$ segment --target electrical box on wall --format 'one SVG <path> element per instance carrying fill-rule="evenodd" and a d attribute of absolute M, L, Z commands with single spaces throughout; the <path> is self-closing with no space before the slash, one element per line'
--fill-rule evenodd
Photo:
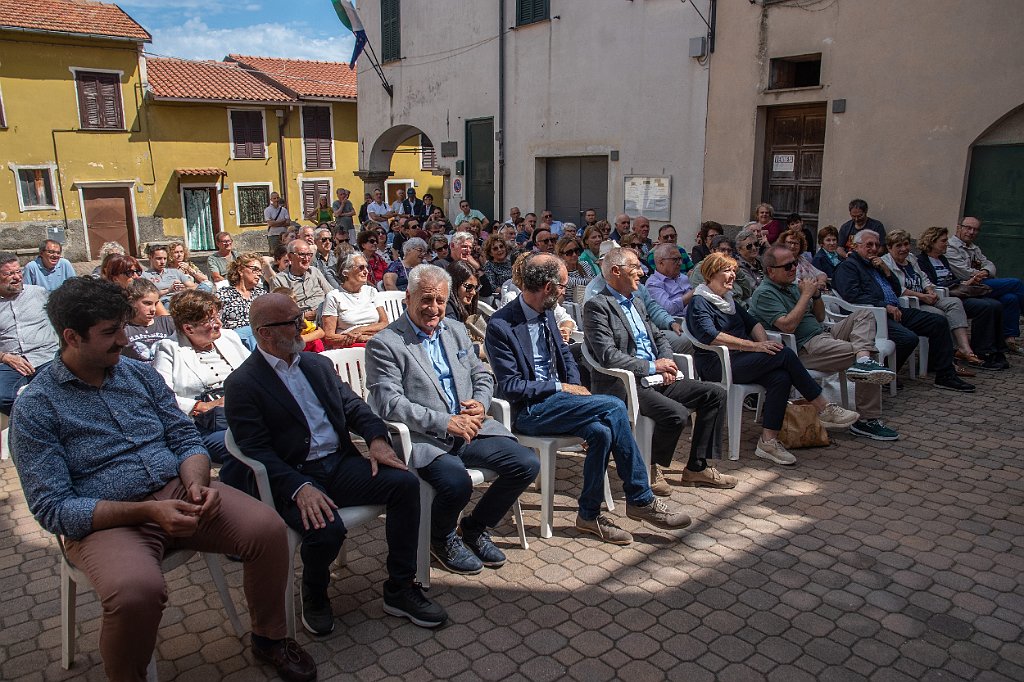
<path fill-rule="evenodd" d="M 464 175 L 464 167 L 465 163 L 464 160 L 457 160 L 455 163 L 455 174 L 460 175 Z"/>
<path fill-rule="evenodd" d="M 704 58 L 707 54 L 707 40 L 706 36 L 700 36 L 689 39 L 689 49 L 688 56 L 692 58 Z"/>

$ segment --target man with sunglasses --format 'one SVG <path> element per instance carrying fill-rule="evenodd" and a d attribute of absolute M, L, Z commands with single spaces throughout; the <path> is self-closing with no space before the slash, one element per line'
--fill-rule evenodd
<path fill-rule="evenodd" d="M 858 383 L 855 393 L 856 409 L 861 418 L 850 427 L 851 433 L 876 440 L 889 441 L 898 439 L 898 433 L 881 422 L 881 385 L 893 381 L 895 374 L 872 359 L 875 349 L 876 325 L 874 315 L 868 310 L 857 310 L 829 329 L 824 327 L 825 311 L 817 283 L 809 278 L 796 282 L 797 259 L 788 247 L 778 245 L 768 248 L 763 257 L 767 277 L 758 287 L 751 298 L 749 312 L 770 330 L 794 334 L 800 360 L 807 369 L 828 372 L 845 371 L 850 380 Z"/>
<path fill-rule="evenodd" d="M 694 271 L 695 265 L 691 257 L 683 247 L 678 244 L 678 237 L 676 228 L 670 224 L 666 224 L 659 228 L 658 233 L 658 240 L 657 244 L 670 244 L 675 246 L 680 257 L 680 271 L 685 275 L 691 276 L 692 271 Z M 649 270 L 654 271 L 657 267 L 654 256 L 654 246 L 645 251 L 644 259 L 646 262 Z M 641 217 L 636 219 L 649 230 L 649 224 L 646 218 Z M 651 240 L 645 240 L 649 243 Z M 642 233 L 643 227 L 640 228 Z"/>
<path fill-rule="evenodd" d="M 332 248 L 334 239 L 329 228 L 322 228 L 317 230 L 314 236 L 314 245 L 316 250 L 313 259 L 313 266 L 322 273 L 333 290 L 341 287 L 337 277 L 337 259 Z"/>
<path fill-rule="evenodd" d="M 742 230 L 736 237 L 736 246 L 739 266 L 747 273 L 754 282 L 756 286 L 760 284 L 764 278 L 765 274 L 759 251 L 758 236 L 751 230 Z"/>
<path fill-rule="evenodd" d="M 545 253 L 550 254 L 554 253 L 554 249 L 557 238 L 546 224 L 542 224 L 534 233 L 533 238 L 534 250 L 538 253 Z"/>
<path fill-rule="evenodd" d="M 38 372 L 52 361 L 58 349 L 58 340 L 44 309 L 49 291 L 40 286 L 24 283 L 23 271 L 17 256 L 12 253 L 0 253 L 0 413 L 9 415 L 17 392 L 34 379 Z"/>
<path fill-rule="evenodd" d="M 335 510 L 340 506 L 386 504 L 387 580 L 383 586 L 384 612 L 405 618 L 422 627 L 438 627 L 448 618 L 443 608 L 429 600 L 415 581 L 419 509 L 419 482 L 392 448 L 386 425 L 354 391 L 339 378 L 331 361 L 315 353 L 302 352 L 303 313 L 290 297 L 271 293 L 254 300 L 249 314 L 258 349 L 225 380 L 225 405 L 228 424 L 242 453 L 265 465 L 277 508 L 287 525 L 302 534 L 302 625 L 314 635 L 328 635 L 335 626 L 329 595 L 330 570 L 348 531 Z M 223 467 L 222 478 L 247 491 L 253 490 L 247 468 L 234 458 Z M 355 448 L 349 432 L 358 434 L 366 443 L 365 455 Z"/>
<path fill-rule="evenodd" d="M 334 288 L 319 269 L 313 266 L 314 249 L 305 240 L 297 239 L 287 244 L 289 266 L 274 276 L 271 289 L 278 287 L 285 287 L 292 290 L 296 301 L 307 320 L 315 320 L 328 293 Z"/>

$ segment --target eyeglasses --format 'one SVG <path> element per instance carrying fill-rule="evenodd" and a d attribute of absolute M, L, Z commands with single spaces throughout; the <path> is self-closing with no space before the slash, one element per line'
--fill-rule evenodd
<path fill-rule="evenodd" d="M 537 240 L 537 243 L 545 244 L 549 244 L 557 242 L 557 238 L 552 237 L 552 238 L 545 239 L 541 239 Z"/>
<path fill-rule="evenodd" d="M 659 259 L 659 260 L 673 262 L 681 262 L 682 260 L 681 256 L 676 255 L 678 256 L 672 257 Z"/>
<path fill-rule="evenodd" d="M 377 245 L 378 241 L 375 239 L 369 239 L 365 242 L 368 244 L 370 244 Z"/>
<path fill-rule="evenodd" d="M 4 273 L 0 273 L 0 276 L 7 278 L 17 276 L 21 276 L 23 273 L 22 269 L 18 268 L 19 269 L 14 270 Z"/>
<path fill-rule="evenodd" d="M 769 268 L 778 269 L 783 269 L 787 271 L 795 270 L 799 266 L 795 260 L 784 264 L 780 264 L 772 266 L 768 266 Z"/>
<path fill-rule="evenodd" d="M 290 254 L 300 259 L 308 259 L 312 258 L 313 253 L 309 252 L 297 252 L 297 251 Z"/>
<path fill-rule="evenodd" d="M 668 234 L 666 233 L 661 236 L 662 240 L 670 240 L 674 242 L 675 242 L 677 238 L 677 234 L 673 233 L 672 234 Z"/>
<path fill-rule="evenodd" d="M 571 248 L 563 251 L 562 254 L 564 256 L 575 256 L 580 254 L 582 252 L 576 248 Z"/>
<path fill-rule="evenodd" d="M 215 315 L 202 322 L 191 325 L 197 328 L 203 328 L 212 329 L 219 328 L 222 324 L 220 317 Z"/>
<path fill-rule="evenodd" d="M 740 247 L 744 250 L 752 250 L 756 249 L 757 245 L 754 243 L 749 243 Z"/>
<path fill-rule="evenodd" d="M 332 241 L 332 238 L 330 237 L 321 237 L 319 240 L 319 241 L 328 243 Z"/>
<path fill-rule="evenodd" d="M 468 293 L 476 292 L 480 285 L 470 283 L 466 283 L 462 284 L 462 288 Z"/>
<path fill-rule="evenodd" d="M 62 251 L 58 250 L 52 250 L 48 249 L 43 252 L 48 255 L 58 255 L 58 256 L 62 255 Z"/>
<path fill-rule="evenodd" d="M 246 269 L 253 273 L 254 274 L 258 274 L 256 275 L 262 274 L 262 268 L 258 266 L 246 266 Z"/>
<path fill-rule="evenodd" d="M 353 270 L 354 269 L 361 272 L 363 271 L 367 271 L 369 270 L 368 265 L 364 264 L 359 264 L 361 265 L 357 265 L 353 266 Z"/>
<path fill-rule="evenodd" d="M 257 328 L 278 327 L 291 325 L 298 330 L 304 329 L 305 321 L 303 316 L 301 313 L 290 320 L 264 324 Z"/>

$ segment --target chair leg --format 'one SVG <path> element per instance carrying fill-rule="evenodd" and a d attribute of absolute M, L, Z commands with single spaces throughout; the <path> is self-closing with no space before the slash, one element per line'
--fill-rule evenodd
<path fill-rule="evenodd" d="M 62 667 L 66 670 L 70 669 L 74 662 L 76 642 L 76 607 L 77 595 L 76 584 L 73 579 L 66 561 L 62 560 L 60 581 L 61 603 L 62 649 Z"/>
<path fill-rule="evenodd" d="M 552 537 L 554 485 L 555 471 L 555 453 L 552 446 L 543 446 L 538 450 L 540 459 L 541 505 L 540 530 L 539 534 L 541 538 L 548 538 Z"/>
<path fill-rule="evenodd" d="M 729 453 L 729 459 L 735 461 L 739 459 L 742 411 L 743 409 L 741 394 L 737 391 L 730 389 L 728 397 L 728 413 L 727 417 L 728 425 Z"/>
<path fill-rule="evenodd" d="M 224 576 L 219 555 L 210 553 L 202 553 L 212 580 L 220 596 L 223 606 L 236 635 L 241 638 L 245 633 Z"/>
<path fill-rule="evenodd" d="M 155 655 L 155 651 L 149 662 L 147 668 L 147 682 L 158 682 L 157 668 Z"/>
<path fill-rule="evenodd" d="M 425 589 L 430 587 L 430 541 L 431 511 L 435 493 L 430 485 L 421 480 L 419 488 L 420 492 L 420 516 L 418 532 L 417 567 L 417 580 Z"/>
<path fill-rule="evenodd" d="M 886 363 L 889 369 L 895 373 L 897 373 L 896 359 L 895 352 L 886 358 Z M 890 384 L 890 396 L 895 397 L 897 394 L 897 381 L 895 378 Z"/>
<path fill-rule="evenodd" d="M 840 385 L 840 393 L 842 405 L 846 409 L 851 409 L 848 390 L 847 375 L 845 371 L 840 371 L 838 374 L 838 378 Z"/>
<path fill-rule="evenodd" d="M 755 393 L 756 398 L 755 421 L 757 423 L 762 423 L 762 412 L 764 404 L 764 396 L 760 393 Z"/>
<path fill-rule="evenodd" d="M 928 369 L 928 359 L 930 350 L 929 345 L 929 340 L 925 337 L 920 337 L 918 349 L 919 369 L 919 374 L 922 379 L 927 375 Z"/>
<path fill-rule="evenodd" d="M 615 507 L 614 501 L 612 495 L 608 473 L 606 470 L 604 477 L 604 486 L 605 504 L 608 511 L 614 511 Z"/>
<path fill-rule="evenodd" d="M 529 548 L 529 544 L 527 540 L 521 505 L 519 499 L 517 498 L 513 506 L 513 517 L 518 531 L 521 547 L 525 550 Z"/>
<path fill-rule="evenodd" d="M 295 572 L 295 552 L 302 539 L 297 532 L 288 528 L 288 562 L 287 577 L 285 589 L 286 618 L 289 637 L 294 639 L 296 635 L 296 612 L 294 594 Z"/>

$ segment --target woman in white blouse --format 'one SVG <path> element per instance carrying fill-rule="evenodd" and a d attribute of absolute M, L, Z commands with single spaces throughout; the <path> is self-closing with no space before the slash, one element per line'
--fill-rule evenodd
<path fill-rule="evenodd" d="M 228 375 L 240 366 L 249 355 L 249 351 L 234 331 L 222 328 L 220 315 L 221 303 L 214 294 L 198 290 L 189 290 L 180 293 L 171 299 L 170 313 L 177 330 L 177 337 L 161 340 L 155 347 L 153 365 L 174 393 L 180 409 L 194 419 L 213 462 L 222 463 L 228 455 L 224 442 L 227 425 L 224 415 L 223 384 Z"/>
<path fill-rule="evenodd" d="M 327 349 L 340 348 L 363 344 L 388 324 L 386 311 L 377 301 L 377 290 L 368 284 L 368 268 L 365 256 L 361 253 L 349 253 L 340 259 L 338 265 L 338 275 L 341 282 L 340 288 L 329 292 L 324 303 L 322 315 L 322 326 L 325 333 L 324 344 Z"/>

